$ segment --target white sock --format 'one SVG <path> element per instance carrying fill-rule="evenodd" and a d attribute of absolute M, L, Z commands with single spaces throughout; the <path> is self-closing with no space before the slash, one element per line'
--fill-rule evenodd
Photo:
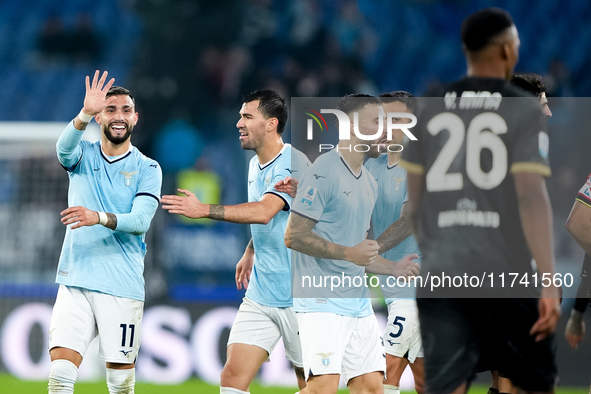
<path fill-rule="evenodd" d="M 134 394 L 135 378 L 135 368 L 127 369 L 116 369 L 106 368 L 106 376 L 108 389 L 110 394 Z"/>
<path fill-rule="evenodd" d="M 384 384 L 383 386 L 384 390 L 384 394 L 400 394 L 400 390 L 399 386 L 390 385 Z"/>
<path fill-rule="evenodd" d="M 220 387 L 220 394 L 251 394 L 248 392 L 242 391 L 234 388 L 224 387 Z"/>
<path fill-rule="evenodd" d="M 52 362 L 51 363 L 48 386 L 48 394 L 65 394 L 74 392 L 74 385 L 77 379 L 78 369 L 72 362 L 64 359 L 59 359 Z"/>

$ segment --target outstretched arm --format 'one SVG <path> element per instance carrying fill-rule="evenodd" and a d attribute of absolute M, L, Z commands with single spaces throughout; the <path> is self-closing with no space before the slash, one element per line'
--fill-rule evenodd
<path fill-rule="evenodd" d="M 166 195 L 162 197 L 161 201 L 163 205 L 162 208 L 168 210 L 170 213 L 183 215 L 192 219 L 205 218 L 236 223 L 255 224 L 266 224 L 280 211 L 285 208 L 285 201 L 277 195 L 272 193 L 266 193 L 260 201 L 233 205 L 205 204 L 200 201 L 193 192 L 183 189 L 177 189 L 184 196 L 172 195 Z"/>

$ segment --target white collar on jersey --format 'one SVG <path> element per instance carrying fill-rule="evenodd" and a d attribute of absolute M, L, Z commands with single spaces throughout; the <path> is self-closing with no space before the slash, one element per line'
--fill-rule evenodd
<path fill-rule="evenodd" d="M 120 155 L 116 156 L 110 156 L 106 155 L 106 154 L 102 148 L 102 146 L 99 141 L 101 152 L 104 158 L 111 162 L 115 161 L 127 155 L 132 151 L 133 147 L 134 146 L 130 143 L 128 151 Z"/>
<path fill-rule="evenodd" d="M 262 169 L 264 168 L 277 159 L 285 150 L 291 144 L 285 142 L 282 148 L 275 157 L 274 157 L 266 163 L 264 164 L 259 163 L 259 167 Z"/>

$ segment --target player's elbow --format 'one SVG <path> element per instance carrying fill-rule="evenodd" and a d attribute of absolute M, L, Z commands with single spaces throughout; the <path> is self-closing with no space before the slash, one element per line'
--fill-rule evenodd
<path fill-rule="evenodd" d="M 285 246 L 289 249 L 291 249 L 291 237 L 288 238 L 287 236 L 285 237 L 284 238 L 284 242 Z"/>

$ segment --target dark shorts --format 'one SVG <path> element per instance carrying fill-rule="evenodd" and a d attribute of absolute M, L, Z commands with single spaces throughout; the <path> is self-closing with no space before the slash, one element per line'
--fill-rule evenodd
<path fill-rule="evenodd" d="M 528 333 L 538 316 L 538 299 L 497 299 L 417 298 L 425 359 L 426 393 L 446 393 L 451 392 L 465 382 L 469 382 L 483 365 L 501 371 L 502 375 L 511 379 L 514 385 L 529 391 L 552 391 L 556 378 L 555 347 L 553 335 L 537 343 Z"/>

